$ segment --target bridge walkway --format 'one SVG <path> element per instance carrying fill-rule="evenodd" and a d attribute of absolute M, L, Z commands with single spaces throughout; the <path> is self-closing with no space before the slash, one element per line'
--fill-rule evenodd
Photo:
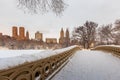
<path fill-rule="evenodd" d="M 118 57 L 114 56 L 110 53 L 107 53 L 99 51 L 98 51 L 82 50 L 81 51 L 77 51 L 70 60 L 64 68 L 51 79 L 52 80 L 120 80 L 120 59 Z"/>

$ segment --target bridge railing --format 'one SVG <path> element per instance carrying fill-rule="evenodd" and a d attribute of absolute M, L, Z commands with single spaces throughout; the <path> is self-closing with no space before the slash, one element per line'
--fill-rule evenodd
<path fill-rule="evenodd" d="M 110 52 L 120 56 L 120 46 L 111 46 L 113 45 L 109 46 L 110 45 L 106 46 L 102 45 L 104 46 L 98 46 L 92 49 L 93 50 L 100 50 Z"/>
<path fill-rule="evenodd" d="M 45 80 L 47 78 L 53 73 L 63 64 L 70 58 L 68 57 L 71 57 L 75 52 L 76 51 L 80 49 L 78 46 L 75 47 L 69 50 L 63 52 L 59 54 L 55 55 L 42 59 L 35 61 L 22 64 L 18 66 L 16 66 L 6 70 L 0 70 L 0 80 L 37 80 L 36 78 L 40 78 L 38 80 Z"/>

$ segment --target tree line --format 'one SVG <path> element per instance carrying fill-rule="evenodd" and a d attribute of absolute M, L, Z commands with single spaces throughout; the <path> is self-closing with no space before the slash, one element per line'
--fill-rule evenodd
<path fill-rule="evenodd" d="M 83 48 L 88 48 L 86 49 L 90 48 L 91 45 L 94 44 L 94 46 L 101 45 L 112 45 L 110 44 L 115 45 L 120 45 L 120 20 L 117 20 L 113 23 L 115 24 L 109 24 L 100 26 L 95 22 L 91 21 L 87 21 L 81 26 L 79 26 L 75 27 L 72 33 L 72 35 L 71 39 L 73 40 L 77 40 L 79 43 L 79 44 L 83 46 Z"/>

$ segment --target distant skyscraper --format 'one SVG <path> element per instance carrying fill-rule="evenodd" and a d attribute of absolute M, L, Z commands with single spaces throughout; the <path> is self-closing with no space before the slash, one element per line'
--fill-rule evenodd
<path fill-rule="evenodd" d="M 69 30 L 67 28 L 66 31 L 65 42 L 66 46 L 69 46 L 70 42 Z"/>
<path fill-rule="evenodd" d="M 13 26 L 12 29 L 12 37 L 18 40 L 29 40 L 29 32 L 27 31 L 25 36 L 25 28 L 23 27 L 19 27 L 19 36 L 18 34 L 18 30 L 16 26 Z"/>
<path fill-rule="evenodd" d="M 69 38 L 69 31 L 70 30 L 66 29 L 66 38 Z"/>
<path fill-rule="evenodd" d="M 35 33 L 35 39 L 39 41 L 43 41 L 43 34 L 38 31 Z"/>
<path fill-rule="evenodd" d="M 59 44 L 61 44 L 61 45 L 66 47 L 69 46 L 70 42 L 69 30 L 67 29 L 66 28 L 65 37 L 64 34 L 63 27 L 60 32 Z"/>
<path fill-rule="evenodd" d="M 60 34 L 60 38 L 64 38 L 64 32 L 62 27 Z"/>
<path fill-rule="evenodd" d="M 61 28 L 59 41 L 59 44 L 64 44 L 64 33 L 63 28 Z"/>
<path fill-rule="evenodd" d="M 26 39 L 29 40 L 29 32 L 27 30 L 26 35 Z"/>
<path fill-rule="evenodd" d="M 0 39 L 2 37 L 2 33 L 0 33 Z"/>
<path fill-rule="evenodd" d="M 17 28 L 18 27 L 14 26 L 12 28 L 12 37 L 16 39 L 18 38 L 18 33 Z"/>
<path fill-rule="evenodd" d="M 21 40 L 25 40 L 25 31 L 24 27 L 19 27 L 19 39 Z"/>

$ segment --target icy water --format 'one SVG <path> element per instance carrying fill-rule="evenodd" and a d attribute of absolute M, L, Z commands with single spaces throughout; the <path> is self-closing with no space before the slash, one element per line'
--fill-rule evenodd
<path fill-rule="evenodd" d="M 51 80 L 120 80 L 120 59 L 116 57 L 109 53 L 105 53 L 100 51 L 95 51 L 84 50 L 80 51 L 76 52 L 76 53 L 67 65 Z"/>

